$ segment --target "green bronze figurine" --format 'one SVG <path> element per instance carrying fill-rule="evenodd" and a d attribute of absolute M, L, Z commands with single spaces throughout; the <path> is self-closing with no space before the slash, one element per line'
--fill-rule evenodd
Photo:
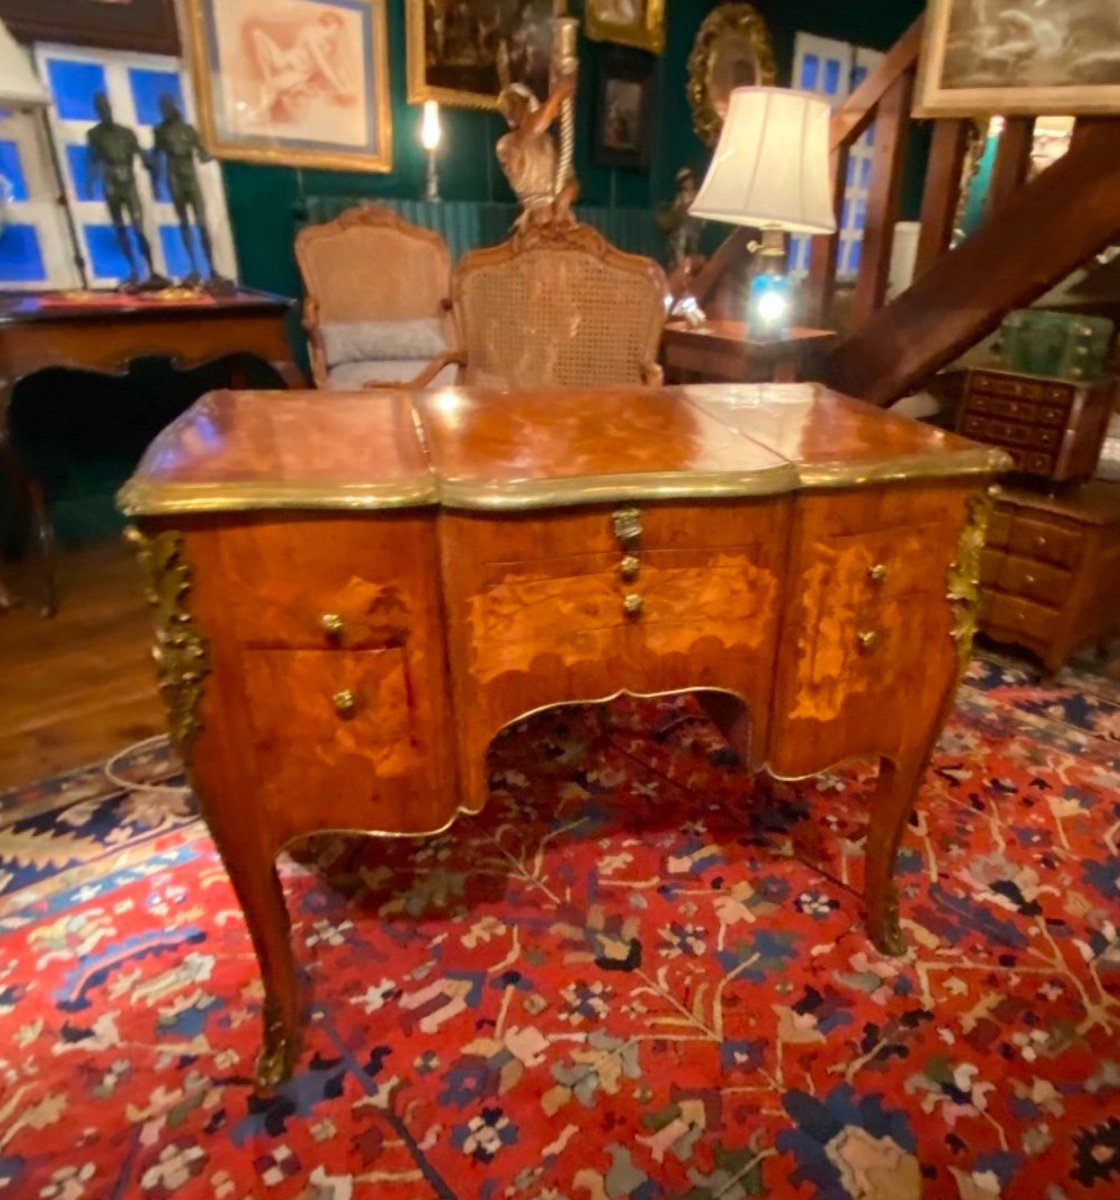
<path fill-rule="evenodd" d="M 185 286 L 196 287 L 201 286 L 203 273 L 200 269 L 190 228 L 192 215 L 206 259 L 207 277 L 206 288 L 211 291 L 227 291 L 232 289 L 232 283 L 218 274 L 215 268 L 211 238 L 206 219 L 205 207 L 195 163 L 211 161 L 197 130 L 184 120 L 172 96 L 163 94 L 159 102 L 163 119 L 154 129 L 154 147 L 148 162 L 155 178 L 165 162 L 170 195 L 179 221 L 182 239 L 191 263 L 192 273 L 182 281 Z"/>
<path fill-rule="evenodd" d="M 169 286 L 170 281 L 155 272 L 150 244 L 144 232 L 142 210 L 135 177 L 134 160 L 138 157 L 145 162 L 135 131 L 114 122 L 108 95 L 99 91 L 93 98 L 99 120 L 87 133 L 88 159 L 86 185 L 86 195 L 92 195 L 95 176 L 100 175 L 105 200 L 117 239 L 128 266 L 128 275 L 122 287 L 129 290 L 135 289 L 154 290 Z M 143 281 L 139 278 L 126 223 L 126 216 L 131 224 L 147 269 L 147 276 Z"/>

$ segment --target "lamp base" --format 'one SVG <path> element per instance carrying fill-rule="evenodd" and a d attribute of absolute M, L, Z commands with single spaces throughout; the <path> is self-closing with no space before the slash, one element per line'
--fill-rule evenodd
<path fill-rule="evenodd" d="M 762 230 L 762 242 L 758 252 L 759 268 L 749 283 L 747 307 L 747 329 L 750 340 L 780 340 L 788 335 L 794 308 L 794 286 L 785 273 L 785 250 L 784 235 L 780 229 L 769 227 Z"/>

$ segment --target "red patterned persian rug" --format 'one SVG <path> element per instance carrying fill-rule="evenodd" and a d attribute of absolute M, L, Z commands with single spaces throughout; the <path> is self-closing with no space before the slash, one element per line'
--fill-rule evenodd
<path fill-rule="evenodd" d="M 1120 1195 L 1120 687 L 1083 668 L 1045 689 L 1024 668 L 986 658 L 975 662 L 934 760 L 899 860 L 906 958 L 885 959 L 865 939 L 858 893 L 869 768 L 851 767 L 762 794 L 689 699 L 614 704 L 604 733 L 589 710 L 558 710 L 517 728 L 495 747 L 490 808 L 436 838 L 383 841 L 322 840 L 282 872 L 309 1004 L 306 1044 L 294 1078 L 267 1097 L 250 1088 L 262 991 L 243 920 L 213 846 L 186 793 L 114 787 L 94 768 L 0 798 L 0 1198 L 403 1200 L 916 1200 L 1113 1200 Z M 137 781 L 167 780 L 175 764 L 161 747 L 127 764 Z"/>

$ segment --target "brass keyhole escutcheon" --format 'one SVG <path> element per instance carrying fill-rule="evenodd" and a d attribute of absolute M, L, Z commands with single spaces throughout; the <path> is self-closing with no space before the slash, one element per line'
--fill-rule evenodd
<path fill-rule="evenodd" d="M 339 716 L 347 719 L 352 718 L 358 711 L 358 697 L 352 689 L 343 689 L 332 695 L 332 705 Z"/>
<path fill-rule="evenodd" d="M 860 648 L 863 652 L 868 652 L 875 648 L 880 639 L 879 632 L 872 630 L 860 631 L 857 636 Z"/>
<path fill-rule="evenodd" d="M 620 566 L 620 573 L 623 580 L 630 581 L 636 578 L 640 569 L 640 561 L 636 555 L 625 555 L 621 561 Z"/>
<path fill-rule="evenodd" d="M 888 570 L 885 564 L 878 563 L 868 568 L 868 576 L 871 582 L 878 584 L 882 584 L 887 579 Z"/>
<path fill-rule="evenodd" d="M 642 597 L 637 594 L 629 594 L 624 597 L 623 603 L 624 611 L 629 618 L 636 618 L 640 616 L 643 610 L 644 602 Z"/>
<path fill-rule="evenodd" d="M 612 523 L 614 535 L 619 545 L 624 549 L 631 549 L 635 547 L 640 539 L 642 532 L 641 512 L 636 508 L 629 507 L 615 511 L 612 515 Z"/>

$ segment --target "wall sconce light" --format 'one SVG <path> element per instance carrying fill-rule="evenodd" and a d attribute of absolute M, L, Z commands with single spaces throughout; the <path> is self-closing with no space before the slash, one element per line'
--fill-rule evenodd
<path fill-rule="evenodd" d="M 433 100 L 424 101 L 421 129 L 421 142 L 427 154 L 427 165 L 425 189 L 425 200 L 432 202 L 440 200 L 436 156 L 442 137 L 438 102 Z"/>

